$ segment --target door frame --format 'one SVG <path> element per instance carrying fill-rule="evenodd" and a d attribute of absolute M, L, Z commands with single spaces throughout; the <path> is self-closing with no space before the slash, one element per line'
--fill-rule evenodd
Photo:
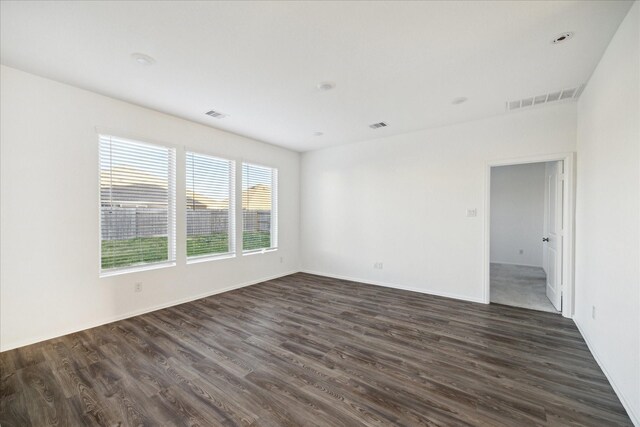
<path fill-rule="evenodd" d="M 490 191 L 491 187 L 491 167 L 557 161 L 564 161 L 563 184 L 563 222 L 562 275 L 563 279 L 562 288 L 562 316 L 572 318 L 574 314 L 574 297 L 575 293 L 574 268 L 575 205 L 575 152 L 566 152 L 551 154 L 521 157 L 517 158 L 491 160 L 486 162 L 485 169 L 485 197 L 484 252 L 484 303 L 490 304 L 490 241 L 491 231 L 490 227 L 491 219 L 490 205 L 491 197 Z"/>

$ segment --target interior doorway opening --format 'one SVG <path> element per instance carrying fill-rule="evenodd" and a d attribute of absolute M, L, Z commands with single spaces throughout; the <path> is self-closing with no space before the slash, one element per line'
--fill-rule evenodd
<path fill-rule="evenodd" d="M 485 302 L 502 304 L 555 313 L 561 313 L 566 317 L 571 317 L 573 313 L 572 237 L 573 233 L 573 154 L 546 156 L 536 159 L 521 159 L 514 161 L 493 162 L 487 166 L 487 193 Z"/>

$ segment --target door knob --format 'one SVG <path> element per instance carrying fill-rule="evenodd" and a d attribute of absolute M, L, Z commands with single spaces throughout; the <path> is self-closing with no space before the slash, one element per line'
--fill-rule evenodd
<path fill-rule="evenodd" d="M 542 240 L 544 242 L 549 242 L 549 238 L 547 237 L 543 237 Z"/>

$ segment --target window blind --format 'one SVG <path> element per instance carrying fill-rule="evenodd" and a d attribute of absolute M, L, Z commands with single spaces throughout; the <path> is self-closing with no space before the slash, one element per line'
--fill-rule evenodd
<path fill-rule="evenodd" d="M 235 252 L 234 200 L 235 188 L 235 162 L 228 160 L 191 152 L 186 152 L 186 159 L 187 249 L 187 258 L 215 256 L 223 254 L 230 254 Z"/>
<path fill-rule="evenodd" d="M 175 261 L 175 150 L 167 147 L 114 137 L 100 135 L 99 140 L 100 187 L 101 272 L 138 267 L 151 264 Z"/>
<path fill-rule="evenodd" d="M 249 252 L 259 251 L 277 247 L 277 169 L 246 163 L 242 163 L 242 179 L 243 239 L 243 252 Z"/>

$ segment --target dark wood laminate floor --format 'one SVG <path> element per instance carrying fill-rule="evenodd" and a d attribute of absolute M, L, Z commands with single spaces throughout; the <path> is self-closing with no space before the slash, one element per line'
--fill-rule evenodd
<path fill-rule="evenodd" d="M 614 392 L 588 350 L 573 322 L 558 315 L 496 305 L 482 305 L 300 273 L 162 310 L 0 354 L 1 381 L 1 426 L 89 425 L 290 426 L 435 425 L 458 426 L 475 425 L 496 426 L 620 426 L 632 425 Z"/>

